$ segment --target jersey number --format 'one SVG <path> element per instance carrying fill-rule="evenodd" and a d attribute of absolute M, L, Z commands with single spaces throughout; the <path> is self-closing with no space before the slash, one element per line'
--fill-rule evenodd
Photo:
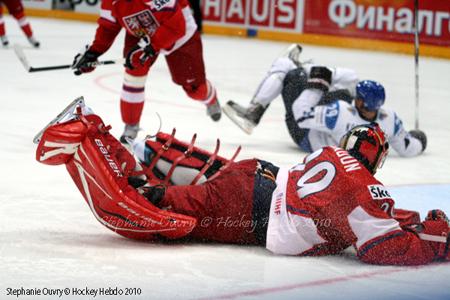
<path fill-rule="evenodd" d="M 335 176 L 336 172 L 335 166 L 331 162 L 324 161 L 317 164 L 302 175 L 297 182 L 297 192 L 300 198 L 301 199 L 306 197 L 312 194 L 325 190 L 332 182 Z M 312 178 L 316 176 L 322 172 L 326 173 L 317 180 L 312 182 L 307 182 Z M 301 165 L 297 165 L 295 169 L 299 170 L 303 166 L 303 170 L 306 165 Z"/>

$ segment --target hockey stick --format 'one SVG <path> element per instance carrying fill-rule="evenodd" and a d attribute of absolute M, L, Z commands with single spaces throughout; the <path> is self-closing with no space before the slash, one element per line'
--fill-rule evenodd
<path fill-rule="evenodd" d="M 41 130 L 36 135 L 33 140 L 34 145 L 35 144 L 39 144 L 40 141 L 45 130 L 49 127 L 55 124 L 57 124 L 64 120 L 67 116 L 73 115 L 74 111 L 77 106 L 81 106 L 81 107 L 85 106 L 84 99 L 83 97 L 80 97 L 74 100 L 50 122 Z"/>
<path fill-rule="evenodd" d="M 73 66 L 71 65 L 60 65 L 41 67 L 31 67 L 24 53 L 23 49 L 20 45 L 16 44 L 13 47 L 16 55 L 23 65 L 27 72 L 32 72 L 49 71 L 54 70 L 69 69 Z M 112 64 L 123 63 L 123 59 L 120 59 L 116 60 L 112 60 L 100 61 L 96 63 L 93 63 L 89 66 L 95 67 L 101 65 L 107 65 Z"/>
<path fill-rule="evenodd" d="M 414 50 L 415 68 L 415 129 L 419 129 L 419 20 L 418 16 L 419 6 L 419 0 L 415 0 L 414 3 L 414 17 L 415 21 L 414 26 L 414 44 L 415 52 Z"/>

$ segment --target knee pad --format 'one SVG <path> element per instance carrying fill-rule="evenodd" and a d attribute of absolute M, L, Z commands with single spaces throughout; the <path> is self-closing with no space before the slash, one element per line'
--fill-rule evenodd
<path fill-rule="evenodd" d="M 207 81 L 199 85 L 183 85 L 183 88 L 189 97 L 195 100 L 205 102 L 203 103 L 208 103 L 212 101 L 215 97 L 216 95 L 214 87 L 213 87 L 209 81 Z"/>
<path fill-rule="evenodd" d="M 295 64 L 290 58 L 286 57 L 281 57 L 274 60 L 276 61 L 273 62 L 269 71 L 269 73 L 276 73 L 280 72 L 286 74 L 291 71 L 297 68 Z"/>
<path fill-rule="evenodd" d="M 146 77 L 153 62 L 148 62 L 151 60 L 147 60 L 143 65 L 137 66 L 133 69 L 131 69 L 125 68 L 125 71 L 126 75 L 138 77 Z"/>

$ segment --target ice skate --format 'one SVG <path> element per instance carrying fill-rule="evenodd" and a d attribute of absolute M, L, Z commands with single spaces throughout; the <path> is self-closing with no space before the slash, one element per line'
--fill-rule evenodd
<path fill-rule="evenodd" d="M 251 134 L 253 130 L 258 124 L 260 120 L 266 109 L 261 104 L 257 103 L 251 103 L 248 109 L 230 100 L 223 108 L 225 114 L 237 125 L 245 132 L 248 134 Z"/>
<path fill-rule="evenodd" d="M 139 125 L 139 123 L 134 125 L 126 124 L 124 130 L 124 131 L 120 138 L 120 142 L 125 145 L 131 145 L 136 137 L 137 137 L 138 131 L 140 130 Z"/>
<path fill-rule="evenodd" d="M 46 126 L 34 137 L 33 142 L 33 143 L 38 144 L 40 141 L 43 134 L 46 129 L 52 125 L 64 122 L 70 119 L 73 119 L 75 115 L 76 109 L 79 105 L 81 108 L 85 107 L 84 97 L 80 97 L 74 100 Z"/>
<path fill-rule="evenodd" d="M 7 46 L 9 45 L 9 41 L 6 35 L 2 35 L 4 36 L 0 36 L 0 40 L 2 44 L 2 46 L 6 47 Z"/>
<path fill-rule="evenodd" d="M 31 37 L 29 37 L 27 38 L 30 44 L 35 48 L 39 48 L 40 46 L 40 42 L 36 40 L 32 35 Z"/>
<path fill-rule="evenodd" d="M 302 51 L 302 49 L 301 45 L 297 44 L 292 44 L 285 50 L 282 56 L 285 56 L 291 59 L 297 66 L 301 66 L 301 63 L 299 58 Z"/>
<path fill-rule="evenodd" d="M 222 111 L 218 100 L 217 99 L 214 103 L 210 104 L 207 105 L 207 115 L 214 121 L 219 121 L 221 117 L 221 111 Z"/>

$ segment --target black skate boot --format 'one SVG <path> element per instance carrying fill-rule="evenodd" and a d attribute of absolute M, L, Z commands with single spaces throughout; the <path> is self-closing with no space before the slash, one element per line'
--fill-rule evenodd
<path fill-rule="evenodd" d="M 254 127 L 258 125 L 263 115 L 267 108 L 258 103 L 250 103 L 250 107 L 246 108 L 230 100 L 223 108 L 225 114 L 237 125 L 245 132 L 248 134 L 252 133 Z"/>

